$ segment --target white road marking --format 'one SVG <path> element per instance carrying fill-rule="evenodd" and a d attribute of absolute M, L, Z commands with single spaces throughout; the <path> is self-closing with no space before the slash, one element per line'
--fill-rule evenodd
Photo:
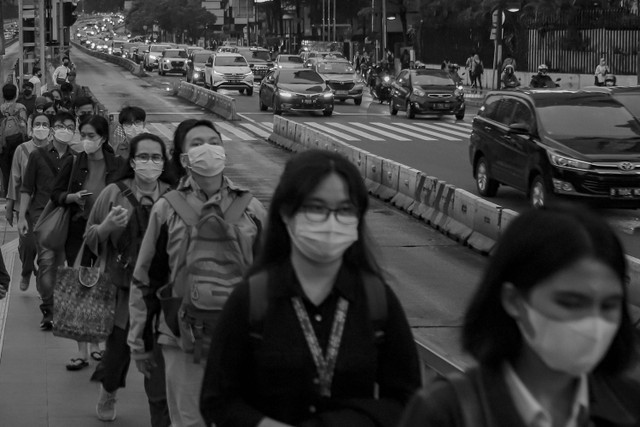
<path fill-rule="evenodd" d="M 470 133 L 463 133 L 459 131 L 449 129 L 449 128 L 442 126 L 443 125 L 439 126 L 429 124 L 421 123 L 416 123 L 417 126 L 426 127 L 426 128 L 435 130 L 440 132 L 444 132 L 455 136 L 464 138 L 468 138 L 469 134 Z"/>
<path fill-rule="evenodd" d="M 409 141 L 410 139 L 390 133 L 390 132 L 383 131 L 381 130 L 375 129 L 376 133 L 386 137 L 392 139 L 399 141 Z M 361 123 L 357 122 L 349 122 L 350 125 L 362 128 L 369 130 L 372 130 L 371 126 L 368 124 Z"/>
<path fill-rule="evenodd" d="M 367 139 L 375 141 L 383 141 L 385 140 L 369 133 L 368 133 L 357 130 L 343 124 L 339 123 L 328 123 L 328 125 L 335 127 L 359 136 L 364 138 Z"/>
<path fill-rule="evenodd" d="M 255 125 L 251 124 L 242 123 L 241 126 L 245 127 L 247 129 L 260 137 L 265 138 L 269 138 L 271 134 L 270 133 L 265 131 L 261 128 Z"/>
<path fill-rule="evenodd" d="M 461 126 L 463 123 L 456 124 L 446 123 L 439 123 L 439 126 L 441 126 L 453 129 L 457 131 L 462 132 L 466 134 L 466 136 L 470 135 L 471 131 L 472 130 Z"/>
<path fill-rule="evenodd" d="M 425 134 L 439 138 L 448 140 L 453 141 L 457 141 L 461 140 L 458 138 L 454 138 L 447 135 L 443 135 L 443 134 L 422 129 L 416 126 L 410 125 L 403 123 L 396 123 L 397 126 L 401 126 L 405 128 L 411 129 L 415 129 L 415 131 L 420 133 Z"/>
<path fill-rule="evenodd" d="M 333 129 L 319 124 L 314 122 L 304 122 L 305 125 L 313 127 L 329 134 L 341 139 L 349 141 L 359 141 L 359 139 L 357 138 L 351 137 L 351 136 L 340 133 Z"/>
<path fill-rule="evenodd" d="M 386 124 L 378 122 L 371 122 L 370 124 L 372 125 L 379 126 L 397 133 L 403 134 L 409 136 L 413 138 L 418 138 L 422 140 L 431 141 L 435 141 L 436 139 L 421 135 L 416 135 L 416 133 L 414 132 L 410 132 L 406 130 L 402 129 Z"/>
<path fill-rule="evenodd" d="M 243 140 L 248 140 L 255 139 L 255 138 L 248 134 L 225 122 L 221 121 L 216 123 L 216 126 L 222 128 L 228 132 L 229 132 L 239 137 Z"/>

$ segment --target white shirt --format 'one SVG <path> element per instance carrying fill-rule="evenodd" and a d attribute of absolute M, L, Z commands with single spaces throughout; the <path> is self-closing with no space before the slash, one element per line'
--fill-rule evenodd
<path fill-rule="evenodd" d="M 66 82 L 68 74 L 71 70 L 69 68 L 63 65 L 60 65 L 60 66 L 56 68 L 52 76 L 54 84 L 56 84 L 58 78 L 64 79 Z"/>
<path fill-rule="evenodd" d="M 579 427 L 578 419 L 581 409 L 588 410 L 588 381 L 585 374 L 580 377 L 573 404 L 570 418 L 565 426 L 553 426 L 551 415 L 544 409 L 530 392 L 509 363 L 504 363 L 503 372 L 508 389 L 517 410 L 527 427 Z"/>

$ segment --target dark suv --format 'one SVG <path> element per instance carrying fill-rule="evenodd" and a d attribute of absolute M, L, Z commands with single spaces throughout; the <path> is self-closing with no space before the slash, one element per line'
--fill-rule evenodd
<path fill-rule="evenodd" d="M 610 207 L 640 208 L 640 124 L 629 111 L 606 92 L 541 90 L 501 91 L 490 92 L 474 120 L 470 141 L 469 155 L 479 195 L 490 197 L 495 196 L 500 183 L 526 192 L 533 206 L 542 207 L 556 197 L 579 199 Z"/>

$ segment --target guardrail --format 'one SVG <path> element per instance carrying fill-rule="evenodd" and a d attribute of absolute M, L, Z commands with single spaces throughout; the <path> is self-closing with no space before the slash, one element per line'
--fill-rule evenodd
<path fill-rule="evenodd" d="M 236 102 L 235 98 L 217 93 L 194 84 L 188 83 L 184 81 L 174 82 L 173 91 L 173 95 L 188 100 L 228 120 L 240 120 L 236 110 Z"/>
<path fill-rule="evenodd" d="M 129 70 L 133 74 L 137 76 L 142 77 L 147 75 L 144 68 L 141 64 L 137 64 L 133 61 L 128 59 L 108 54 L 102 52 L 98 52 L 88 49 L 72 40 L 71 44 L 82 52 L 94 57 L 119 65 Z"/>

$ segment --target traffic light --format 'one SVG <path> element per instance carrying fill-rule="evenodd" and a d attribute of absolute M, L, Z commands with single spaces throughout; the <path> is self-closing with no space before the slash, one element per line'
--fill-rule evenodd
<path fill-rule="evenodd" d="M 76 13 L 77 4 L 70 2 L 63 2 L 63 9 L 62 13 L 63 17 L 63 27 L 71 27 L 76 22 L 77 18 L 77 11 Z"/>

